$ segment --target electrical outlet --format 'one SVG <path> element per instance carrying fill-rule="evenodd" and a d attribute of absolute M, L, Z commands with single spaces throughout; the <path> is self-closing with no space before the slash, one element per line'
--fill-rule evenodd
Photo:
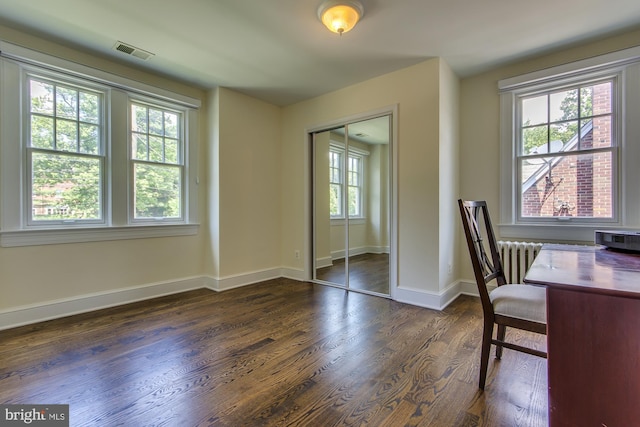
<path fill-rule="evenodd" d="M 296 259 L 300 259 L 300 250 L 295 250 L 294 253 L 294 255 Z"/>
<path fill-rule="evenodd" d="M 450 262 L 448 265 L 448 274 L 451 275 L 452 273 L 452 265 Z"/>

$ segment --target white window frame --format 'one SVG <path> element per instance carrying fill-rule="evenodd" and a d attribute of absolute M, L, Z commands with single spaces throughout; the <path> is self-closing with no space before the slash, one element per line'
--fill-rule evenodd
<path fill-rule="evenodd" d="M 129 180 L 130 186 L 129 193 L 130 197 L 129 202 L 129 222 L 138 224 L 164 222 L 162 223 L 183 223 L 185 212 L 187 209 L 185 193 L 186 164 L 185 157 L 185 131 L 184 133 L 186 111 L 175 105 L 160 102 L 137 96 L 139 97 L 130 97 L 128 104 L 128 142 Z M 179 122 L 178 139 L 180 144 L 178 156 L 178 163 L 174 164 L 150 161 L 146 162 L 133 158 L 133 149 L 131 111 L 134 104 L 148 108 L 177 113 L 179 117 Z M 145 218 L 137 218 L 135 212 L 135 174 L 134 170 L 137 163 L 148 164 L 167 165 L 179 167 L 181 176 L 180 201 L 180 215 L 177 217 Z"/>
<path fill-rule="evenodd" d="M 198 109 L 201 104 L 200 100 L 42 53 L 0 41 L 0 244 L 5 247 L 159 237 L 193 235 L 198 233 L 198 170 L 197 166 L 198 136 Z M 102 223 L 87 224 L 80 221 L 32 225 L 27 221 L 30 205 L 26 200 L 27 174 L 25 139 L 28 132 L 21 106 L 24 101 L 24 81 L 26 73 L 48 76 L 83 87 L 103 88 L 105 92 L 104 126 L 105 140 L 104 214 Z M 155 104 L 182 111 L 184 119 L 184 144 L 183 215 L 179 221 L 157 221 L 141 222 L 131 221 L 129 196 L 133 185 L 128 173 L 129 165 L 129 115 L 128 104 L 130 99 L 145 99 Z"/>
<path fill-rule="evenodd" d="M 342 143 L 330 142 L 330 152 L 340 153 L 341 158 L 340 171 L 341 183 L 334 183 L 330 181 L 329 185 L 333 184 L 340 185 L 342 198 L 340 209 L 341 211 L 339 215 L 331 215 L 331 221 L 338 221 L 348 218 L 351 220 L 362 220 L 366 218 L 365 207 L 365 158 L 371 153 L 349 146 L 348 155 L 345 151 Z M 358 186 L 360 199 L 359 201 L 360 211 L 357 215 L 348 215 L 349 187 L 355 187 L 349 185 L 348 176 L 349 158 L 358 158 L 359 169 L 358 173 L 360 182 Z"/>
<path fill-rule="evenodd" d="M 349 153 L 346 159 L 347 165 L 346 169 L 347 173 L 347 178 L 345 183 L 347 191 L 347 213 L 350 219 L 361 219 L 365 218 L 364 205 L 364 170 L 365 156 L 359 152 L 350 147 Z M 358 213 L 354 215 L 350 215 L 348 212 L 349 190 L 352 187 L 356 187 L 359 191 L 359 196 L 358 205 L 360 209 Z M 349 167 L 349 158 L 358 159 L 358 185 L 350 185 L 348 175 L 351 171 Z"/>
<path fill-rule="evenodd" d="M 498 85 L 500 92 L 500 147 L 500 234 L 502 238 L 530 239 L 556 241 L 594 241 L 594 230 L 599 229 L 629 229 L 640 228 L 640 168 L 635 164 L 640 155 L 640 72 L 640 47 L 638 47 L 555 67 L 499 81 Z M 617 110 L 616 127 L 612 130 L 617 140 L 617 163 L 614 167 L 618 185 L 614 189 L 614 218 L 610 220 L 587 219 L 562 217 L 546 218 L 523 218 L 519 216 L 520 190 L 518 177 L 519 118 L 518 100 L 520 95 L 538 90 L 545 90 L 585 81 L 613 77 L 617 79 L 616 91 L 613 95 Z"/>
<path fill-rule="evenodd" d="M 28 141 L 31 135 L 30 116 L 30 84 L 31 79 L 93 92 L 101 94 L 100 141 L 99 154 L 92 157 L 101 157 L 101 183 L 100 187 L 101 209 L 99 219 L 85 220 L 33 220 L 33 214 L 27 214 L 25 220 L 25 228 L 65 227 L 71 224 L 90 226 L 106 224 L 107 213 L 110 209 L 106 191 L 109 171 L 105 164 L 108 157 L 106 150 L 106 142 L 107 136 L 105 108 L 109 94 L 109 88 L 86 81 L 80 81 L 32 67 L 22 67 L 21 83 L 22 97 L 22 111 L 21 121 L 23 125 L 23 137 L 21 141 L 25 154 L 24 199 L 26 203 L 25 213 L 32 212 L 33 208 L 31 196 L 34 182 L 30 179 L 32 163 L 31 159 L 33 152 L 43 152 L 50 151 L 29 146 Z M 64 152 L 52 150 L 58 153 L 64 156 Z"/>
<path fill-rule="evenodd" d="M 338 205 L 339 210 L 337 214 L 330 214 L 330 218 L 333 220 L 345 219 L 345 214 L 344 210 L 345 206 L 344 200 L 345 196 L 344 188 L 345 174 L 345 152 L 343 148 L 331 143 L 329 153 L 334 153 L 339 156 L 338 175 L 340 178 L 339 182 L 332 181 L 333 174 L 331 173 L 333 169 L 330 158 L 329 166 L 330 170 L 329 185 L 330 189 L 332 185 L 338 186 L 339 188 L 340 199 Z"/>

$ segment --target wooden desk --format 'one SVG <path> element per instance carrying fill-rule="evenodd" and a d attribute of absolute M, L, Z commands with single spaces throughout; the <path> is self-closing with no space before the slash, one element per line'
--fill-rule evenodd
<path fill-rule="evenodd" d="M 544 245 L 527 274 L 524 283 L 547 285 L 547 332 L 549 407 L 549 423 L 550 427 L 569 426 L 623 427 L 640 425 L 640 255 L 616 252 L 599 247 L 560 245 Z"/>

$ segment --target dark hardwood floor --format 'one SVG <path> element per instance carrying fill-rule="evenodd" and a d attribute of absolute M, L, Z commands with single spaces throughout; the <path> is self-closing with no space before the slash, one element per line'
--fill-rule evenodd
<path fill-rule="evenodd" d="M 0 403 L 69 404 L 71 426 L 327 426 L 348 425 L 397 426 L 520 426 L 535 427 L 547 425 L 546 360 L 506 349 L 501 361 L 491 360 L 485 393 L 477 389 L 480 342 L 482 325 L 480 301 L 464 295 L 440 312 L 320 285 L 279 279 L 219 293 L 203 289 L 4 331 L 0 331 Z M 509 330 L 515 341 L 544 347 L 544 337 Z"/>
<path fill-rule="evenodd" d="M 349 287 L 358 290 L 364 290 L 389 295 L 389 254 L 380 254 L 366 253 L 349 257 Z M 335 283 L 342 285 L 346 284 L 345 275 L 345 264 L 344 259 L 334 261 L 332 266 L 319 268 L 316 274 L 317 279 Z"/>

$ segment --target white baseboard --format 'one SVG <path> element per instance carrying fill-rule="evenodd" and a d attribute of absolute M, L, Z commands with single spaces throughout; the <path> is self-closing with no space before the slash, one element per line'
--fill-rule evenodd
<path fill-rule="evenodd" d="M 349 256 L 355 256 L 369 253 L 378 254 L 389 253 L 389 246 L 363 246 L 349 249 Z M 331 252 L 331 259 L 334 260 L 344 259 L 346 250 L 340 250 Z"/>
<path fill-rule="evenodd" d="M 460 293 L 462 294 L 474 296 L 479 296 L 478 289 L 476 284 L 475 281 L 467 280 L 461 280 L 460 282 L 459 280 L 460 286 Z"/>
<path fill-rule="evenodd" d="M 388 246 L 368 246 L 366 250 L 367 253 L 380 254 L 389 254 L 390 252 L 390 247 Z"/>
<path fill-rule="evenodd" d="M 204 288 L 204 278 L 200 276 L 162 282 L 98 293 L 82 295 L 77 297 L 63 299 L 9 309 L 0 311 L 0 330 L 7 329 L 48 320 L 110 307 L 196 289 Z"/>
<path fill-rule="evenodd" d="M 218 292 L 249 285 L 260 282 L 283 277 L 299 281 L 304 281 L 304 271 L 285 267 L 263 270 L 218 278 L 210 276 L 205 276 L 205 287 Z"/>
<path fill-rule="evenodd" d="M 206 282 L 205 286 L 210 289 L 218 292 L 248 285 L 264 281 L 282 277 L 282 268 L 274 268 L 270 269 L 228 276 L 218 278 L 210 276 L 206 276 Z"/>
<path fill-rule="evenodd" d="M 460 294 L 468 295 L 472 296 L 479 297 L 479 294 L 476 282 L 471 280 L 462 280 L 459 282 L 461 286 L 460 290 Z M 486 286 L 489 292 L 490 292 L 497 287 L 494 284 Z"/>
<path fill-rule="evenodd" d="M 462 282 L 456 281 L 451 284 L 445 289 L 439 292 L 433 292 L 403 287 L 398 287 L 395 292 L 394 299 L 399 302 L 423 307 L 436 310 L 443 310 L 461 294 L 461 290 Z"/>
<path fill-rule="evenodd" d="M 219 292 L 260 282 L 283 277 L 299 281 L 305 281 L 305 271 L 287 267 L 281 267 L 218 278 L 210 276 L 200 276 L 155 283 L 140 286 L 97 293 L 14 308 L 0 311 L 0 330 L 7 329 L 53 319 L 163 296 L 198 289 L 205 288 Z M 440 292 L 430 292 L 422 290 L 400 287 L 395 290 L 394 300 L 400 302 L 432 309 L 442 310 L 461 294 L 478 295 L 475 283 L 468 281 L 456 281 Z"/>
<path fill-rule="evenodd" d="M 324 257 L 316 259 L 316 268 L 320 268 L 329 267 L 333 265 L 332 258 L 331 256 L 327 256 L 329 257 Z"/>
<path fill-rule="evenodd" d="M 281 270 L 282 273 L 281 276 L 282 277 L 298 281 L 307 281 L 308 279 L 306 275 L 304 270 L 297 269 L 285 267 L 284 266 Z"/>

